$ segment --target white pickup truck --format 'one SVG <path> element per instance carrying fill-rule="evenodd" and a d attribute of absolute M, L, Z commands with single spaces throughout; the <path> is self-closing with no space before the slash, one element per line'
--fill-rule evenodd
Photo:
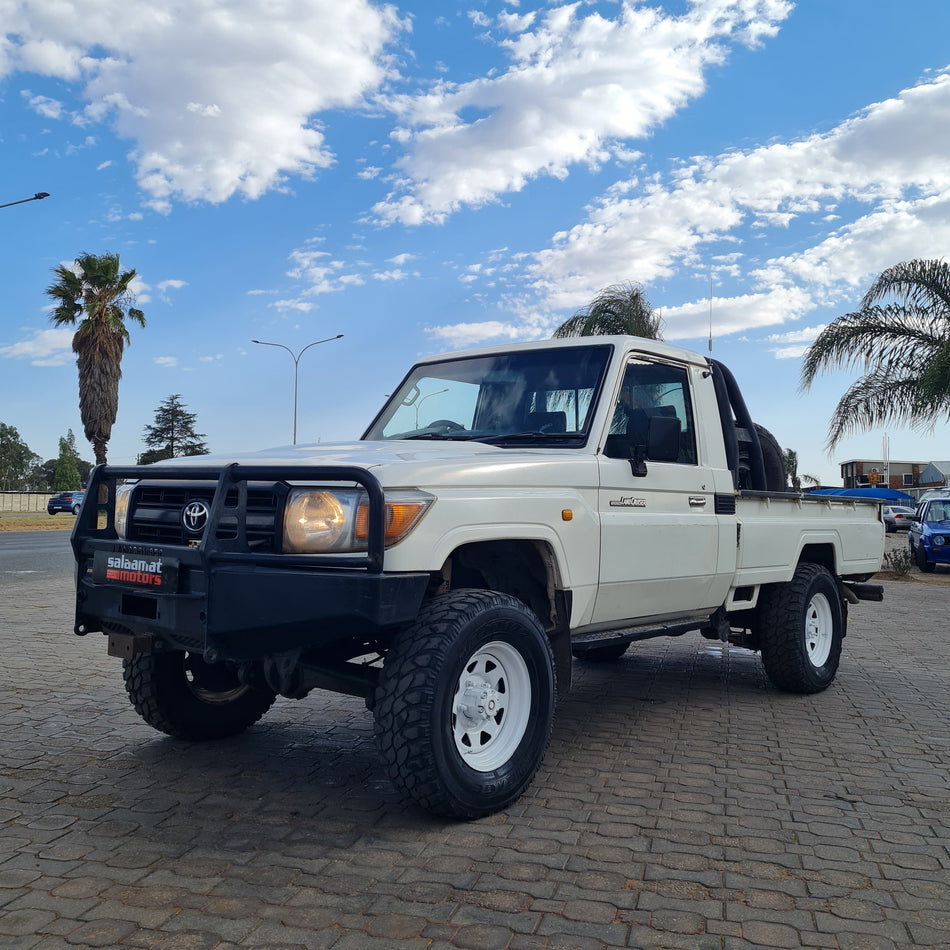
<path fill-rule="evenodd" d="M 281 696 L 300 698 L 316 687 L 361 696 L 372 711 L 380 753 L 395 786 L 432 812 L 470 820 L 506 808 L 526 790 L 540 765 L 552 730 L 557 692 L 570 689 L 572 660 L 616 660 L 634 640 L 693 632 L 760 652 L 768 677 L 778 689 L 810 694 L 827 688 L 837 673 L 849 603 L 881 599 L 881 587 L 866 582 L 881 566 L 885 531 L 877 504 L 787 492 L 781 452 L 771 435 L 751 421 L 732 374 L 717 362 L 664 343 L 629 337 L 594 337 L 486 348 L 423 359 L 411 369 L 359 442 L 283 448 L 238 459 L 200 457 L 141 467 L 97 467 L 71 539 L 77 561 L 76 633 L 104 632 L 110 654 L 122 658 L 126 689 L 138 713 L 155 729 L 189 740 L 221 738 L 249 728 Z"/>

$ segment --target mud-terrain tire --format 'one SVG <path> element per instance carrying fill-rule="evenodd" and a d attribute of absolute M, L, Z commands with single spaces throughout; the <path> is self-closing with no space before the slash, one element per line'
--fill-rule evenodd
<path fill-rule="evenodd" d="M 375 734 L 379 751 L 393 784 L 411 799 L 434 814 L 467 820 L 483 817 L 507 808 L 525 791 L 540 766 L 550 738 L 556 698 L 556 678 L 550 642 L 535 614 L 521 601 L 504 593 L 465 589 L 442 594 L 423 607 L 415 623 L 397 635 L 386 656 L 374 700 Z"/>
<path fill-rule="evenodd" d="M 764 587 L 759 598 L 757 627 L 762 660 L 769 679 L 778 689 L 801 694 L 821 692 L 832 683 L 837 672 L 845 629 L 846 611 L 835 579 L 824 566 L 812 563 L 800 563 L 789 583 Z"/>
<path fill-rule="evenodd" d="M 579 645 L 572 648 L 572 654 L 577 659 L 588 662 L 608 662 L 618 660 L 626 653 L 630 642 L 621 642 L 598 646 L 585 646 Z"/>
<path fill-rule="evenodd" d="M 269 690 L 254 688 L 240 682 L 232 671 L 222 665 L 207 665 L 199 654 L 176 651 L 159 654 L 142 654 L 122 663 L 125 687 L 133 706 L 146 723 L 160 731 L 177 738 L 199 741 L 219 739 L 241 733 L 260 719 L 274 703 L 277 694 Z"/>
<path fill-rule="evenodd" d="M 764 490 L 771 492 L 789 492 L 784 453 L 777 440 L 769 430 L 757 423 L 753 423 L 761 448 L 765 481 Z M 753 489 L 750 456 L 751 447 L 746 443 L 740 443 L 738 466 L 739 487 L 743 489 Z"/>
<path fill-rule="evenodd" d="M 761 425 L 754 423 L 755 428 L 761 445 L 766 479 L 766 490 L 772 492 L 785 492 L 789 490 L 784 454 L 777 440 L 771 432 Z"/>

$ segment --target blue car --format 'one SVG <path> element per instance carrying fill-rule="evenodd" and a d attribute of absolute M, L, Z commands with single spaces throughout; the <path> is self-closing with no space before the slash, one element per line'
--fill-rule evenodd
<path fill-rule="evenodd" d="M 85 492 L 80 490 L 78 491 L 72 491 L 60 492 L 52 496 L 48 501 L 47 508 L 48 514 L 53 515 L 59 512 L 70 512 L 74 514 L 78 514 Z"/>
<path fill-rule="evenodd" d="M 917 509 L 909 530 L 908 541 L 910 553 L 916 562 L 921 571 L 929 573 L 934 571 L 937 564 L 950 564 L 950 497 L 931 499 L 920 504 Z"/>

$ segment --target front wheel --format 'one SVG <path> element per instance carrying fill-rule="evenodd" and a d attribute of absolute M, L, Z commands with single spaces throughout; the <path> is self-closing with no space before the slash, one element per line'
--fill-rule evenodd
<path fill-rule="evenodd" d="M 915 558 L 918 568 L 925 573 L 934 573 L 936 564 L 928 560 L 927 555 L 922 543 L 916 545 L 915 554 Z"/>
<path fill-rule="evenodd" d="M 137 712 L 151 727 L 175 737 L 191 740 L 212 740 L 239 734 L 256 722 L 270 709 L 276 698 L 274 691 L 254 688 L 241 682 L 233 671 L 222 665 L 206 664 L 199 653 L 176 652 L 141 654 L 123 662 L 123 674 L 127 693 Z"/>
<path fill-rule="evenodd" d="M 553 656 L 548 638 L 535 615 L 520 600 L 506 594 L 477 590 L 459 590 L 440 595 L 423 608 L 414 625 L 398 634 L 386 656 L 374 700 L 375 734 L 380 752 L 394 785 L 416 802 L 435 814 L 468 820 L 483 817 L 508 807 L 525 791 L 539 767 L 547 747 L 553 723 L 556 689 Z"/>
<path fill-rule="evenodd" d="M 760 596 L 757 625 L 762 659 L 768 677 L 777 688 L 795 693 L 808 694 L 822 691 L 833 682 L 838 668 L 846 618 L 845 610 L 836 581 L 825 567 L 813 563 L 801 563 L 790 582 L 765 587 Z"/>

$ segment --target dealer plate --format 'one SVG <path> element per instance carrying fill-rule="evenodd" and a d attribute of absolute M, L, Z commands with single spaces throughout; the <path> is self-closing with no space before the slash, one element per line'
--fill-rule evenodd
<path fill-rule="evenodd" d="M 178 559 L 157 555 L 149 555 L 116 551 L 95 551 L 93 563 L 93 582 L 100 584 L 115 584 L 142 590 L 148 590 L 158 593 L 172 593 L 177 591 L 179 567 Z"/>

